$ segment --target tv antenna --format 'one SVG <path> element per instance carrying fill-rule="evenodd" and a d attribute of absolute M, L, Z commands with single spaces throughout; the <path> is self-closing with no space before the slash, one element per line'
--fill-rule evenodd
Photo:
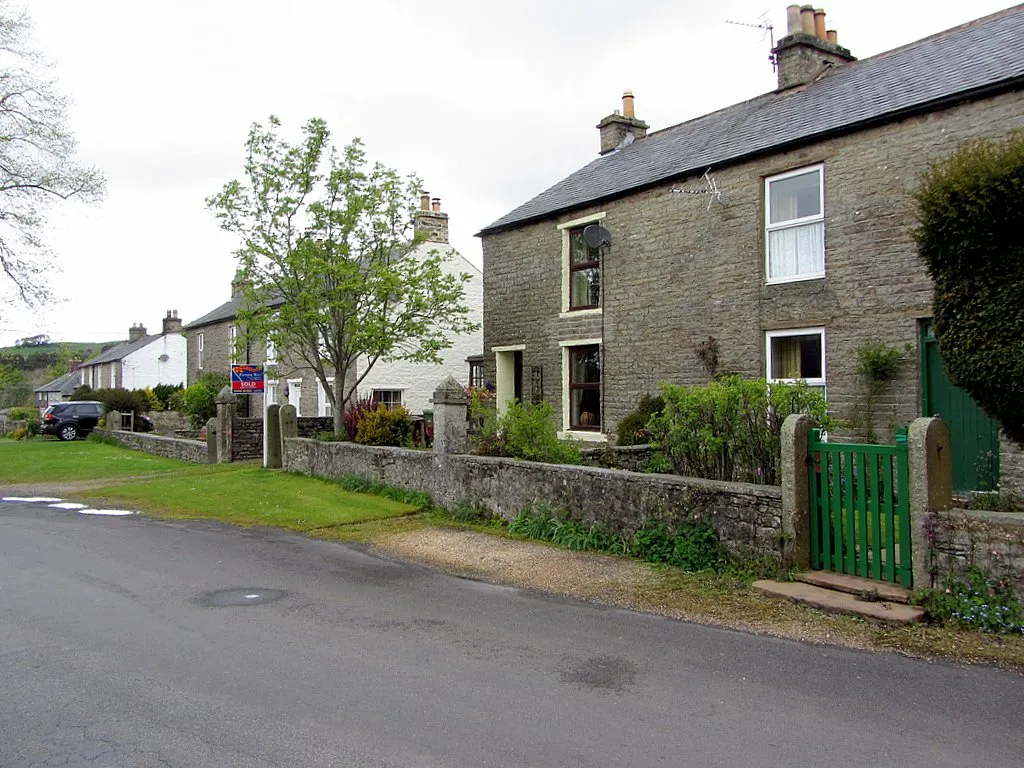
<path fill-rule="evenodd" d="M 728 24 L 750 28 L 760 29 L 763 31 L 761 40 L 763 40 L 765 36 L 769 36 L 772 50 L 774 50 L 774 28 L 768 17 L 768 11 L 765 11 L 759 18 L 757 23 L 744 22 L 729 20 L 724 21 Z M 773 66 L 773 70 L 777 67 L 777 62 L 774 54 L 770 54 L 769 58 Z"/>
<path fill-rule="evenodd" d="M 706 210 L 709 212 L 715 200 L 723 205 L 727 204 L 722 192 L 718 187 L 716 179 L 711 173 L 711 168 L 709 167 L 701 178 L 705 185 L 704 187 L 696 188 L 687 188 L 673 187 L 670 191 L 674 193 L 678 193 L 696 196 L 709 196 L 708 204 Z"/>

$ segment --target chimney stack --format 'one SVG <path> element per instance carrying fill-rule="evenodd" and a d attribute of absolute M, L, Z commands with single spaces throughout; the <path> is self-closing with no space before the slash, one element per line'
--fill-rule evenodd
<path fill-rule="evenodd" d="M 778 69 L 778 90 L 783 90 L 813 82 L 832 68 L 856 60 L 849 50 L 838 45 L 836 30 L 826 30 L 826 11 L 809 6 L 789 5 L 787 9 L 787 35 L 779 41 L 772 53 Z"/>
<path fill-rule="evenodd" d="M 622 100 L 622 114 L 618 110 L 601 120 L 597 126 L 600 138 L 600 155 L 604 155 L 644 138 L 649 127 L 647 123 L 635 117 L 634 95 L 628 90 L 623 93 Z"/>
<path fill-rule="evenodd" d="M 182 323 L 178 315 L 177 310 L 167 310 L 167 314 L 163 320 L 163 327 L 162 331 L 163 335 L 173 334 L 181 332 Z"/>
<path fill-rule="evenodd" d="M 427 242 L 443 244 L 447 245 L 449 241 L 448 224 L 448 214 L 441 211 L 441 201 L 439 197 L 430 198 L 429 193 L 423 191 L 420 197 L 420 208 L 414 214 L 414 229 L 417 234 L 424 236 Z"/>
<path fill-rule="evenodd" d="M 138 324 L 134 324 L 130 327 L 129 334 L 129 342 L 135 342 L 143 338 L 147 335 L 147 329 L 140 323 Z"/>
<path fill-rule="evenodd" d="M 245 278 L 241 269 L 236 271 L 231 283 L 231 298 L 234 299 L 243 293 L 244 290 L 248 283 Z"/>

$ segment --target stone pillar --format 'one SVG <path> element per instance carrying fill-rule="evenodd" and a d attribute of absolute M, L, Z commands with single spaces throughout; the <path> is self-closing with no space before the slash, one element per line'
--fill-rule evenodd
<path fill-rule="evenodd" d="M 122 428 L 122 424 L 121 413 L 115 410 L 110 410 L 106 415 L 106 426 L 109 431 L 120 431 Z"/>
<path fill-rule="evenodd" d="M 456 454 L 465 452 L 467 441 L 467 420 L 468 400 L 463 387 L 455 378 L 450 376 L 439 384 L 433 395 L 433 422 L 434 426 L 433 451 L 439 454 Z"/>
<path fill-rule="evenodd" d="M 950 508 L 952 504 L 952 452 L 950 431 L 947 424 L 939 417 L 915 419 L 910 425 L 907 436 L 909 480 L 909 500 L 913 579 L 915 589 L 932 586 L 929 568 L 929 551 L 930 543 L 927 533 L 929 517 L 934 512 Z"/>
<path fill-rule="evenodd" d="M 215 417 L 208 420 L 206 425 L 207 439 L 207 463 L 212 464 L 218 463 L 218 448 L 219 444 L 218 427 L 218 419 Z"/>
<path fill-rule="evenodd" d="M 282 407 L 277 403 L 267 406 L 264 416 L 264 467 L 270 469 L 276 469 L 283 467 L 283 448 L 281 435 L 280 411 Z"/>
<path fill-rule="evenodd" d="M 783 423 L 781 434 L 781 461 L 782 501 L 781 540 L 782 568 L 806 570 L 810 565 L 809 500 L 808 476 L 809 470 L 808 439 L 810 430 L 816 426 L 814 422 L 807 414 L 790 414 Z"/>
<path fill-rule="evenodd" d="M 231 391 L 229 386 L 225 385 L 216 397 L 218 431 L 218 463 L 231 463 L 232 457 L 233 423 L 237 398 Z"/>
<path fill-rule="evenodd" d="M 280 433 L 282 441 L 287 438 L 298 438 L 297 410 L 296 407 L 290 404 L 280 406 L 279 416 L 280 428 Z"/>

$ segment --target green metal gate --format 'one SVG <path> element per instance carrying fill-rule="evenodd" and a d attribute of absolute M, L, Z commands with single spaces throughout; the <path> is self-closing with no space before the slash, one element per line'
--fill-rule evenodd
<path fill-rule="evenodd" d="M 811 430 L 809 442 L 809 518 L 812 569 L 825 570 L 912 586 L 908 457 L 905 428 L 897 432 L 896 444 L 890 446 L 822 442 L 821 430 Z"/>
<path fill-rule="evenodd" d="M 950 428 L 952 446 L 953 486 L 956 492 L 997 491 L 999 482 L 999 425 L 982 410 L 968 393 L 952 384 L 945 371 L 941 354 L 930 320 L 921 323 L 922 337 L 922 416 L 941 416 Z"/>

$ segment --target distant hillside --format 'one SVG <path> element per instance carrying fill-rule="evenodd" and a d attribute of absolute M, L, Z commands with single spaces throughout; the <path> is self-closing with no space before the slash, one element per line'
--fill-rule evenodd
<path fill-rule="evenodd" d="M 11 365 L 21 370 L 27 371 L 47 368 L 57 362 L 61 349 L 67 349 L 74 353 L 82 360 L 87 360 L 116 345 L 123 341 L 99 342 L 67 342 L 16 346 L 0 347 L 0 363 Z"/>

